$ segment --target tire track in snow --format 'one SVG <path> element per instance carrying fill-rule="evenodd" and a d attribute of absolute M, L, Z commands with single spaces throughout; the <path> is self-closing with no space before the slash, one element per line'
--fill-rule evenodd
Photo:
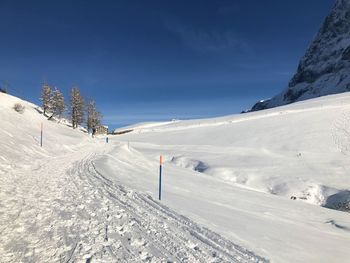
<path fill-rule="evenodd" d="M 107 198 L 112 205 L 111 211 L 112 223 L 116 214 L 118 216 L 118 210 L 128 215 L 129 219 L 127 227 L 131 228 L 139 237 L 129 236 L 127 242 L 122 244 L 127 247 L 128 253 L 135 259 L 138 255 L 132 252 L 132 248 L 137 250 L 142 247 L 141 252 L 148 256 L 137 259 L 145 261 L 153 261 L 159 259 L 162 261 L 167 260 L 183 262 L 265 262 L 266 260 L 238 246 L 209 230 L 199 226 L 187 218 L 177 214 L 161 204 L 155 201 L 149 196 L 129 190 L 122 186 L 114 183 L 107 179 L 95 169 L 93 162 L 94 156 L 90 156 L 79 163 L 80 168 L 79 175 L 82 180 L 87 179 L 93 188 L 90 189 L 98 189 L 100 193 L 100 197 Z M 133 246 L 131 245 L 136 241 L 144 246 Z M 112 232 L 115 225 L 112 224 L 107 226 Z M 121 224 L 121 230 L 126 225 Z M 112 243 L 111 248 L 115 249 Z"/>
<path fill-rule="evenodd" d="M 92 149 L 87 149 L 78 153 L 42 161 L 26 169 L 15 171 L 3 185 L 8 187 L 6 192 L 2 192 L 1 196 L 7 201 L 0 209 L 6 222 L 0 222 L 2 233 L 0 237 L 0 246 L 1 262 L 188 262 L 265 262 L 266 260 L 238 246 L 205 228 L 199 226 L 187 218 L 177 214 L 165 206 L 155 201 L 149 196 L 141 193 L 135 192 L 107 179 L 95 169 L 93 162 L 97 155 L 90 154 Z"/>

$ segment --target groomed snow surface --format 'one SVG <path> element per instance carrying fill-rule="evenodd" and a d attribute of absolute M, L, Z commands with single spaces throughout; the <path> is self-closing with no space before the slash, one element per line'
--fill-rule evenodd
<path fill-rule="evenodd" d="M 34 105 L 5 94 L 0 94 L 0 262 L 266 262 L 346 262 L 350 257 L 350 218 L 349 214 L 350 188 L 350 94 L 346 93 L 302 102 L 269 110 L 220 118 L 134 125 L 132 132 L 122 135 L 110 136 L 108 145 L 103 137 L 95 138 L 56 121 L 47 121 Z M 159 164 L 159 154 L 164 155 L 162 202 L 157 201 Z M 18 101 L 27 107 L 22 115 L 11 108 Z M 40 122 L 44 123 L 44 139 L 42 149 L 39 144 Z"/>

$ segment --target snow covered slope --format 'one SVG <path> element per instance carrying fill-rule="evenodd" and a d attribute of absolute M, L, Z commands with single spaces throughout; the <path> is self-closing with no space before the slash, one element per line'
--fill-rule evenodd
<path fill-rule="evenodd" d="M 1 122 L 0 129 L 0 139 L 1 143 L 0 160 L 0 175 L 12 169 L 28 165 L 33 161 L 33 158 L 38 159 L 55 155 L 64 154 L 72 151 L 81 145 L 85 144 L 91 139 L 86 135 L 79 131 L 75 131 L 63 124 L 57 124 L 56 122 L 50 121 L 38 112 L 40 108 L 33 104 L 7 94 L 0 93 L 0 118 Z M 13 107 L 17 102 L 26 108 L 22 114 L 14 111 Z M 43 143 L 46 147 L 40 148 L 40 127 L 42 122 L 43 124 Z"/>
<path fill-rule="evenodd" d="M 0 262 L 7 262 L 267 262 L 264 258 L 260 257 L 229 240 L 181 215 L 143 193 L 136 192 L 134 187 L 129 188 L 108 179 L 109 176 L 97 171 L 94 162 L 120 146 L 106 143 L 102 138 L 91 139 L 88 135 L 53 121 L 48 121 L 36 110 L 37 106 L 6 94 L 0 93 L 0 169 Z M 44 125 L 44 141 L 42 149 L 38 141 L 41 121 Z M 24 105 L 26 109 L 22 114 L 13 110 L 15 102 Z"/>
<path fill-rule="evenodd" d="M 350 152 L 350 94 L 344 93 L 301 102 L 264 111 L 211 119 L 188 120 L 151 127 L 114 137 L 110 141 L 117 146 L 96 162 L 96 169 L 113 181 L 117 181 L 126 186 L 157 196 L 158 178 L 158 162 L 159 154 L 163 154 L 166 160 L 164 170 L 164 203 L 168 206 L 232 240 L 240 240 L 240 244 L 276 262 L 343 262 L 350 256 L 350 252 L 347 248 L 350 244 L 350 214 L 333 209 L 349 211 L 350 191 L 350 167 L 348 159 Z"/>
<path fill-rule="evenodd" d="M 298 67 L 297 72 L 293 77 L 290 82 L 287 89 L 283 90 L 281 93 L 269 100 L 259 102 L 253 106 L 252 110 L 259 110 L 279 106 L 311 98 L 332 94 L 350 91 L 350 0 L 337 0 L 335 6 L 325 20 L 317 35 L 301 60 Z"/>
<path fill-rule="evenodd" d="M 348 160 L 350 152 L 350 94 L 344 93 L 301 102 L 264 111 L 215 118 L 170 122 L 154 125 L 137 125 L 134 131 L 123 135 L 111 136 L 108 145 L 102 137 L 93 139 L 83 133 L 53 121 L 48 121 L 36 111 L 36 106 L 5 94 L 0 94 L 0 168 L 0 262 L 167 262 L 266 262 L 346 262 L 350 255 L 350 219 L 348 211 L 350 182 L 350 166 Z M 164 155 L 163 198 L 161 202 L 157 202 L 159 154 Z M 44 147 L 38 147 L 40 122 L 44 122 Z M 15 102 L 23 103 L 27 107 L 23 115 L 12 110 Z"/>
<path fill-rule="evenodd" d="M 123 127 L 118 128 L 113 131 L 116 134 L 123 134 L 124 132 L 128 132 L 132 131 L 137 132 L 142 132 L 143 130 L 147 130 L 151 129 L 158 128 L 161 126 L 162 126 L 170 124 L 175 123 L 179 120 L 171 120 L 173 121 L 163 122 L 144 122 L 138 123 L 131 125 Z"/>

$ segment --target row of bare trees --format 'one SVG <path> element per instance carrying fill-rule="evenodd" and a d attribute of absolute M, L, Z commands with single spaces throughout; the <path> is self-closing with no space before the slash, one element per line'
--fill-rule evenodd
<path fill-rule="evenodd" d="M 93 132 L 97 126 L 101 125 L 101 121 L 102 117 L 101 113 L 97 111 L 96 106 L 94 100 L 89 100 L 85 102 L 84 98 L 82 96 L 78 87 L 73 87 L 70 92 L 70 100 L 69 105 L 66 105 L 62 92 L 56 88 L 52 88 L 49 84 L 44 84 L 42 87 L 41 97 L 43 113 L 50 119 L 54 117 L 61 118 L 63 113 L 67 110 L 70 119 L 72 123 L 72 126 L 75 130 L 79 125 L 86 124 L 87 132 Z"/>

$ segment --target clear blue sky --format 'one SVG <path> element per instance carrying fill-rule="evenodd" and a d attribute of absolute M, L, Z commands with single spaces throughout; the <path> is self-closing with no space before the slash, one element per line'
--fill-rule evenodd
<path fill-rule="evenodd" d="M 166 120 L 174 118 L 196 118 L 237 113 L 252 106 L 257 100 L 270 97 L 285 88 L 296 69 L 298 63 L 335 1 L 331 0 L 176 0 L 128 0 L 74 1 L 58 0 L 54 1 L 0 0 L 0 80 L 6 80 L 10 83 L 9 92 L 39 104 L 41 82 L 46 81 L 62 90 L 66 95 L 73 85 L 79 86 L 84 96 L 95 99 L 107 125 L 115 127 L 146 120 Z"/>

